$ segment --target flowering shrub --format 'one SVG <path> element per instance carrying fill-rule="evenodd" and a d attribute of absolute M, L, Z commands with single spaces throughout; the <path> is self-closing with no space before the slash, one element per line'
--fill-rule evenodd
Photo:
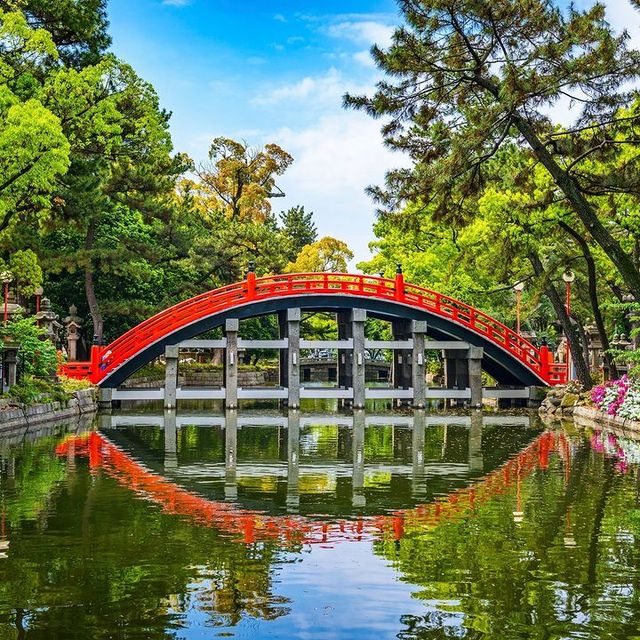
<path fill-rule="evenodd" d="M 598 409 L 605 412 L 610 416 L 636 420 L 640 419 L 640 382 L 632 380 L 625 375 L 618 380 L 607 382 L 594 388 L 591 393 L 591 400 Z"/>

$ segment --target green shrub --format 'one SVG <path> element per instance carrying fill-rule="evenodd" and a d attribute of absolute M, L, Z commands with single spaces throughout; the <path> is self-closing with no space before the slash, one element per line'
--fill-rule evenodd
<path fill-rule="evenodd" d="M 69 395 L 65 391 L 62 386 L 49 380 L 35 377 L 31 375 L 24 375 L 20 382 L 13 386 L 7 393 L 10 399 L 22 404 L 29 405 L 41 402 L 60 402 L 66 405 L 69 399 Z"/>
<path fill-rule="evenodd" d="M 56 349 L 52 342 L 47 338 L 44 330 L 37 325 L 34 317 L 13 319 L 1 328 L 0 349 L 5 341 L 19 344 L 19 359 L 23 364 L 25 375 L 44 377 L 50 375 L 57 369 L 58 361 Z"/>
<path fill-rule="evenodd" d="M 77 391 L 93 388 L 93 384 L 89 381 L 84 379 L 80 380 L 66 377 L 67 376 L 59 376 L 59 383 L 61 388 L 63 389 L 65 393 L 70 394 Z"/>

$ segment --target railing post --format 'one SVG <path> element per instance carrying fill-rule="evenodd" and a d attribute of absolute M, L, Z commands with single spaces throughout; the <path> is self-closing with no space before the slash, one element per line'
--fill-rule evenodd
<path fill-rule="evenodd" d="M 95 383 L 98 381 L 100 371 L 99 366 L 100 362 L 100 356 L 102 351 L 102 347 L 97 344 L 92 344 L 90 353 L 91 371 L 91 381 Z"/>
<path fill-rule="evenodd" d="M 545 381 L 549 382 L 550 373 L 549 370 L 549 349 L 547 344 L 544 339 L 539 351 L 540 353 L 540 370 L 541 376 Z"/>
<path fill-rule="evenodd" d="M 251 300 L 255 298 L 256 294 L 256 280 L 255 267 L 254 262 L 249 262 L 248 268 L 247 279 L 247 299 Z"/>
<path fill-rule="evenodd" d="M 397 264 L 395 280 L 395 296 L 396 300 L 400 301 L 404 300 L 405 294 L 405 288 L 404 277 L 401 264 Z"/>

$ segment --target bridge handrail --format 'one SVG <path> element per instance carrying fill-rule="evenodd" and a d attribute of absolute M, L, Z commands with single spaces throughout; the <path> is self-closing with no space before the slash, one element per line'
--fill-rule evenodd
<path fill-rule="evenodd" d="M 96 383 L 133 356 L 177 328 L 186 326 L 212 314 L 245 303 L 267 298 L 309 294 L 341 294 L 391 300 L 424 310 L 449 319 L 485 337 L 508 352 L 547 382 L 556 384 L 566 378 L 566 366 L 545 362 L 548 355 L 511 329 L 487 314 L 461 301 L 420 286 L 406 283 L 401 274 L 392 279 L 369 275 L 337 273 L 294 273 L 257 278 L 251 273 L 246 280 L 203 293 L 160 312 L 131 329 L 107 346 L 94 350 L 92 361 L 92 381 Z M 63 373 L 72 374 L 88 363 L 70 363 L 63 367 Z"/>

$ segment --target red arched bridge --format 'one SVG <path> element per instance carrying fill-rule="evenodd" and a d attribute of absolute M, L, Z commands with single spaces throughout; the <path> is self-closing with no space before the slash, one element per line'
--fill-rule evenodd
<path fill-rule="evenodd" d="M 255 273 L 249 273 L 246 280 L 199 295 L 167 309 L 144 321 L 106 346 L 93 346 L 89 362 L 73 362 L 62 365 L 60 373 L 73 378 L 85 378 L 104 388 L 116 388 L 140 367 L 163 354 L 168 346 L 179 344 L 233 319 L 241 319 L 298 308 L 302 310 L 349 311 L 362 308 L 369 316 L 385 319 L 423 322 L 430 338 L 441 341 L 461 341 L 482 349 L 482 367 L 501 384 L 530 386 L 560 384 L 567 380 L 566 364 L 553 363 L 553 356 L 545 345 L 538 348 L 517 333 L 483 312 L 453 298 L 425 288 L 405 282 L 401 272 L 393 280 L 373 276 L 332 273 L 299 273 L 256 278 Z"/>

